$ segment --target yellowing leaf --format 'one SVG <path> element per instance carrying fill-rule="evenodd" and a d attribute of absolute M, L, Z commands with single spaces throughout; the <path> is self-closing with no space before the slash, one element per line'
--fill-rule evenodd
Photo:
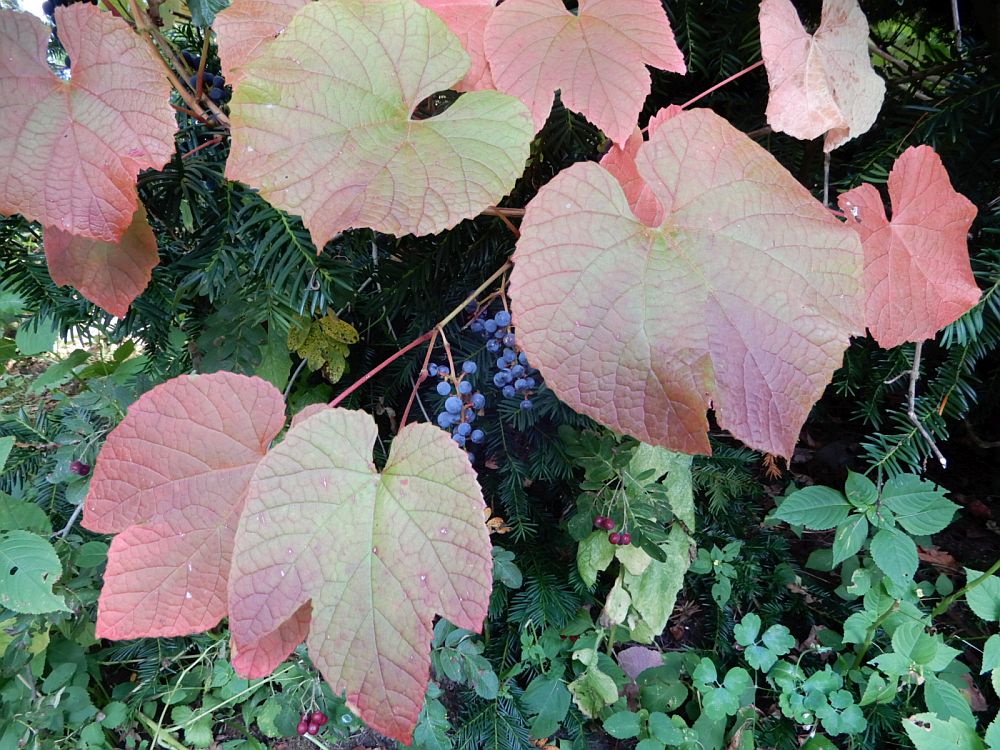
<path fill-rule="evenodd" d="M 750 446 L 789 457 L 804 420 L 841 362 L 849 337 L 861 330 L 861 247 L 858 238 L 807 192 L 773 157 L 718 116 L 706 110 L 692 110 L 667 119 L 637 152 L 637 169 L 663 208 L 663 223 L 654 229 L 636 219 L 616 178 L 594 163 L 575 164 L 548 183 L 528 205 L 515 255 L 510 290 L 519 341 L 555 393 L 570 406 L 613 429 L 648 443 L 690 453 L 708 453 L 706 409 L 713 408 L 720 424 Z M 792 279 L 775 286 L 774 278 Z"/>
<path fill-rule="evenodd" d="M 236 86 L 242 77 L 242 69 L 249 62 L 257 57 L 264 46 L 282 34 L 297 11 L 306 5 L 308 0 L 235 0 L 228 7 L 217 14 L 213 23 L 218 42 L 218 51 L 223 75 L 231 86 Z"/>
<path fill-rule="evenodd" d="M 427 234 L 444 230 L 496 203 L 511 190 L 525 163 L 533 130 L 524 106 L 512 97 L 492 91 L 472 92 L 461 97 L 444 112 L 426 119 L 413 119 L 413 111 L 425 98 L 458 82 L 470 65 L 459 41 L 436 15 L 411 0 L 319 0 L 299 10 L 284 32 L 242 68 L 243 78 L 234 93 L 231 109 L 232 147 L 225 174 L 258 189 L 274 205 L 301 216 L 318 249 L 345 228 L 366 227 L 393 234 Z"/>
<path fill-rule="evenodd" d="M 310 602 L 313 616 L 306 643 L 311 657 L 336 694 L 346 690 L 347 702 L 372 728 L 409 744 L 428 685 L 433 616 L 438 613 L 460 628 L 480 630 L 491 592 L 493 566 L 481 492 L 467 457 L 445 432 L 428 424 L 407 425 L 394 439 L 386 465 L 380 473 L 371 461 L 378 428 L 369 414 L 341 409 L 324 409 L 295 424 L 257 467 L 236 539 L 230 587 L 230 626 L 234 645 L 239 653 L 271 635 Z M 287 654 L 287 650 L 255 664 L 252 675 L 268 674 Z"/>
<path fill-rule="evenodd" d="M 770 88 L 766 119 L 773 129 L 803 139 L 812 139 L 827 133 L 823 150 L 830 152 L 847 141 L 867 131 L 874 123 L 884 98 L 885 84 L 872 68 L 868 46 L 869 26 L 857 0 L 824 0 L 821 23 L 814 35 L 807 34 L 791 0 L 762 0 L 760 11 L 761 47 Z"/>
<path fill-rule="evenodd" d="M 460 91 L 469 91 L 491 89 L 494 85 L 485 52 L 485 33 L 487 24 L 495 9 L 494 0 L 419 0 L 420 4 L 436 13 L 454 34 L 459 37 L 471 60 L 470 68 L 463 79 L 454 87 Z"/>
<path fill-rule="evenodd" d="M 117 241 L 130 226 L 138 207 L 135 179 L 141 169 L 160 169 L 173 154 L 176 123 L 169 101 L 171 90 L 161 64 L 124 21 L 85 2 L 56 9 L 59 37 L 73 61 L 71 80 L 63 80 L 54 75 L 46 61 L 49 28 L 30 14 L 0 10 L 0 157 L 0 214 L 20 213 L 27 218 L 70 233 L 111 242 Z"/>

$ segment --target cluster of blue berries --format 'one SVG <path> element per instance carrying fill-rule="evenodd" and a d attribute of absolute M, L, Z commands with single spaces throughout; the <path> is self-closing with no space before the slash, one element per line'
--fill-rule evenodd
<path fill-rule="evenodd" d="M 452 439 L 461 447 L 467 449 L 470 462 L 475 463 L 476 455 L 470 449 L 470 444 L 482 444 L 485 440 L 485 433 L 480 429 L 472 427 L 479 413 L 485 406 L 487 397 L 475 390 L 470 379 L 478 370 L 476 363 L 472 360 L 461 363 L 461 373 L 452 378 L 448 365 L 429 364 L 428 371 L 429 376 L 441 378 L 436 387 L 437 394 L 445 398 L 442 411 L 435 417 L 440 428 L 452 431 Z"/>
<path fill-rule="evenodd" d="M 226 85 L 224 77 L 207 71 L 203 71 L 202 78 L 202 90 L 214 103 L 221 104 L 229 101 L 231 97 L 231 88 Z M 183 58 L 196 72 L 200 66 L 201 58 L 187 51 L 183 51 Z M 188 84 L 193 90 L 197 90 L 198 78 L 197 73 L 188 79 Z"/>
<path fill-rule="evenodd" d="M 505 398 L 519 400 L 521 409 L 527 411 L 535 407 L 530 397 L 532 393 L 538 386 L 538 372 L 530 367 L 525 353 L 516 351 L 516 337 L 511 327 L 511 314 L 505 310 L 501 310 L 491 318 L 484 319 L 476 318 L 469 325 L 469 330 L 474 333 L 481 333 L 487 337 L 486 348 L 492 354 L 498 355 L 493 382 Z"/>

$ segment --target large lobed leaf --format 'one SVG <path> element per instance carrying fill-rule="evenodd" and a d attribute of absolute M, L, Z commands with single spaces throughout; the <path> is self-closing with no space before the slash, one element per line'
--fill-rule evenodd
<path fill-rule="evenodd" d="M 847 216 L 847 223 L 858 232 L 864 249 L 865 323 L 878 343 L 886 348 L 931 338 L 942 328 L 960 317 L 978 302 L 981 294 L 972 273 L 967 244 L 967 234 L 976 215 L 976 207 L 953 188 L 939 156 L 928 146 L 909 147 L 896 161 L 888 177 L 888 190 L 892 206 L 892 220 L 888 219 L 878 189 L 865 183 L 839 196 L 838 203 Z"/>
<path fill-rule="evenodd" d="M 169 100 L 171 91 L 161 64 L 124 21 L 85 3 L 56 9 L 60 39 L 73 61 L 71 80 L 63 80 L 54 75 L 46 61 L 49 27 L 26 13 L 0 10 L 0 153 L 0 213 L 21 213 L 27 218 L 70 233 L 111 242 L 117 241 L 130 225 L 138 207 L 135 179 L 140 170 L 161 168 L 173 154 L 176 124 Z"/>
<path fill-rule="evenodd" d="M 409 0 L 320 0 L 299 10 L 281 36 L 257 50 L 257 57 L 242 67 L 243 77 L 234 94 L 231 110 L 232 148 L 225 174 L 256 188 L 274 205 L 300 215 L 319 248 L 339 232 L 350 227 L 368 227 L 395 235 L 439 232 L 475 215 L 507 194 L 524 167 L 533 130 L 525 107 L 514 98 L 494 91 L 475 91 L 461 97 L 444 112 L 426 119 L 413 119 L 414 109 L 426 98 L 457 83 L 466 73 L 470 62 L 459 41 L 434 13 Z"/>
<path fill-rule="evenodd" d="M 805 31 L 791 0 L 762 0 L 759 14 L 762 55 L 768 75 L 770 90 L 766 119 L 774 129 L 801 139 L 813 139 L 826 133 L 824 150 L 830 152 L 847 141 L 867 131 L 874 123 L 884 98 L 885 84 L 872 68 L 868 46 L 869 26 L 857 0 L 824 0 L 820 26 L 812 36 Z"/>
<path fill-rule="evenodd" d="M 662 226 L 652 229 L 635 218 L 616 179 L 595 163 L 577 164 L 558 175 L 529 203 L 514 257 L 511 292 L 520 341 L 557 395 L 573 408 L 642 441 L 686 452 L 709 452 L 706 409 L 714 407 L 719 423 L 753 448 L 790 457 L 800 427 L 841 361 L 849 336 L 862 331 L 860 290 L 862 251 L 857 236 L 814 199 L 771 155 L 709 110 L 693 110 L 666 119 L 637 153 L 637 169 L 664 210 Z"/>
<path fill-rule="evenodd" d="M 285 422 L 282 394 L 264 380 L 221 372 L 208 375 L 181 376 L 150 390 L 131 406 L 126 417 L 110 434 L 98 458 L 84 507 L 83 525 L 93 531 L 118 534 L 111 543 L 98 609 L 97 636 L 114 639 L 191 634 L 214 627 L 226 613 L 227 578 L 235 532 L 252 472 Z"/>
<path fill-rule="evenodd" d="M 459 627 L 478 631 L 486 614 L 492 583 L 492 563 L 489 539 L 483 519 L 484 501 L 469 460 L 445 432 L 426 424 L 406 426 L 395 438 L 385 467 L 380 474 L 371 460 L 378 427 L 367 413 L 340 409 L 325 409 L 297 423 L 259 465 L 251 483 L 246 510 L 237 533 L 230 584 L 230 627 L 236 652 L 251 648 L 311 602 L 312 622 L 307 641 L 311 657 L 336 694 L 346 690 L 348 703 L 367 723 L 386 734 L 409 744 L 428 683 L 433 618 L 437 613 Z M 272 661 L 239 671 L 252 676 L 269 673 L 288 653 L 272 653 Z"/>
<path fill-rule="evenodd" d="M 623 145 L 632 132 L 652 83 L 646 65 L 684 74 L 686 67 L 660 0 L 581 0 L 576 15 L 568 11 L 560 0 L 507 0 L 495 10 L 486 27 L 486 51 L 496 88 L 521 98 L 530 108 L 536 132 L 546 123 L 557 88 L 566 107 L 581 113 L 615 142 Z"/>
<path fill-rule="evenodd" d="M 470 68 L 464 77 L 455 88 L 460 91 L 472 91 L 495 88 L 486 55 L 485 46 L 485 35 L 486 27 L 495 9 L 494 0 L 417 0 L 425 7 L 435 12 L 454 34 L 459 37 L 465 50 L 470 55 Z"/>
<path fill-rule="evenodd" d="M 133 300 L 146 288 L 159 259 L 156 239 L 147 221 L 144 208 L 141 204 L 131 224 L 119 241 L 113 243 L 74 235 L 53 227 L 45 228 L 43 233 L 45 254 L 51 279 L 58 285 L 70 285 L 77 289 L 83 296 L 117 317 L 124 317 Z"/>
<path fill-rule="evenodd" d="M 260 54 L 265 45 L 282 34 L 297 11 L 306 5 L 308 0 L 235 0 L 230 6 L 216 15 L 213 25 L 216 32 L 222 72 L 230 85 L 236 86 L 242 77 L 242 68 Z"/>

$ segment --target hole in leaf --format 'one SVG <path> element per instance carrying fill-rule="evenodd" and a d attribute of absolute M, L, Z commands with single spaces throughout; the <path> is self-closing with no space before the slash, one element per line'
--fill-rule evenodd
<path fill-rule="evenodd" d="M 417 121 L 430 118 L 434 116 L 439 115 L 448 109 L 461 94 L 458 92 L 447 90 L 432 94 L 417 104 L 412 113 L 411 119 Z"/>
<path fill-rule="evenodd" d="M 9 575 L 12 576 L 16 574 L 19 568 L 19 567 L 15 565 L 9 571 Z"/>

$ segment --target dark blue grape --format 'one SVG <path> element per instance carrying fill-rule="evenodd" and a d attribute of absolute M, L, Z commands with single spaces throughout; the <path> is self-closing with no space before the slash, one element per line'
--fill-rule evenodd
<path fill-rule="evenodd" d="M 522 365 L 518 364 L 510 368 L 511 375 L 516 378 L 522 377 L 525 373 L 525 369 Z"/>
<path fill-rule="evenodd" d="M 474 464 L 476 461 L 476 454 L 472 452 L 468 452 L 467 455 L 470 462 Z"/>
<path fill-rule="evenodd" d="M 438 364 L 431 363 L 428 367 L 428 374 L 433 377 L 438 375 Z"/>
<path fill-rule="evenodd" d="M 528 385 L 526 379 L 520 378 L 515 381 L 514 385 L 515 389 L 519 391 L 527 389 Z"/>
<path fill-rule="evenodd" d="M 218 87 L 214 86 L 209 90 L 208 95 L 212 101 L 217 103 L 221 101 L 225 94 L 224 90 Z"/>
<path fill-rule="evenodd" d="M 463 380 L 463 381 L 459 383 L 458 388 L 459 394 L 466 395 L 471 393 L 473 389 L 471 382 Z"/>
<path fill-rule="evenodd" d="M 501 342 L 495 339 L 491 339 L 487 342 L 486 347 L 489 352 L 494 353 L 498 352 L 501 348 Z"/>
<path fill-rule="evenodd" d="M 499 370 L 508 370 L 508 363 L 503 357 L 496 359 L 496 368 Z"/>
<path fill-rule="evenodd" d="M 525 411 L 530 411 L 533 407 L 533 402 L 527 398 L 520 402 L 520 408 Z"/>
<path fill-rule="evenodd" d="M 466 422 L 461 423 L 455 428 L 457 433 L 464 436 L 467 436 L 471 433 L 472 429 L 471 425 Z"/>
<path fill-rule="evenodd" d="M 472 321 L 469 327 L 470 331 L 474 333 L 480 333 L 484 331 L 484 326 L 482 321 L 478 319 Z"/>
<path fill-rule="evenodd" d="M 459 414 L 462 409 L 462 400 L 457 396 L 450 396 L 445 402 L 445 410 L 452 414 Z"/>
<path fill-rule="evenodd" d="M 468 360 L 462 363 L 462 368 L 463 372 L 470 375 L 476 373 L 477 369 L 477 365 L 474 361 Z"/>
<path fill-rule="evenodd" d="M 527 387 L 530 389 L 535 388 L 535 387 L 537 383 L 536 379 L 533 377 L 527 377 L 526 379 L 527 383 Z"/>
<path fill-rule="evenodd" d="M 446 381 L 441 381 L 437 383 L 436 389 L 437 393 L 442 396 L 448 396 L 451 392 L 451 385 Z"/>
<path fill-rule="evenodd" d="M 485 433 L 480 429 L 476 429 L 471 432 L 470 438 L 473 443 L 480 444 L 484 442 L 485 438 Z"/>
<path fill-rule="evenodd" d="M 516 336 L 512 333 L 507 333 L 504 337 L 502 341 L 503 345 L 509 347 L 513 347 L 516 342 Z"/>
<path fill-rule="evenodd" d="M 494 315 L 494 320 L 498 326 L 505 327 L 509 326 L 511 322 L 511 316 L 509 312 L 503 310 Z"/>
<path fill-rule="evenodd" d="M 487 333 L 493 334 L 497 331 L 498 325 L 496 321 L 491 319 L 484 322 L 484 327 Z"/>
<path fill-rule="evenodd" d="M 518 356 L 518 360 L 521 365 L 528 366 L 528 360 L 527 356 L 524 352 L 520 352 Z"/>
<path fill-rule="evenodd" d="M 475 410 L 479 410 L 485 407 L 486 399 L 484 395 L 480 393 L 474 393 L 471 399 L 472 406 Z"/>
<path fill-rule="evenodd" d="M 450 370 L 448 366 L 444 365 L 440 365 L 438 368 L 438 375 L 442 377 L 446 377 L 450 374 Z"/>
<path fill-rule="evenodd" d="M 464 447 L 466 442 L 466 436 L 459 434 L 453 434 L 452 438 L 460 447 Z"/>
<path fill-rule="evenodd" d="M 493 380 L 495 386 L 500 387 L 504 386 L 510 382 L 510 375 L 505 371 L 501 371 L 496 373 Z"/>
<path fill-rule="evenodd" d="M 514 386 L 509 385 L 505 385 L 502 390 L 504 397 L 509 398 L 513 398 L 516 396 L 516 392 Z"/>
<path fill-rule="evenodd" d="M 446 429 L 450 428 L 453 423 L 453 415 L 447 412 L 443 412 L 437 415 L 437 423 L 442 429 Z"/>
<path fill-rule="evenodd" d="M 503 359 L 508 363 L 513 363 L 516 359 L 516 353 L 511 349 L 505 348 L 502 355 Z"/>

